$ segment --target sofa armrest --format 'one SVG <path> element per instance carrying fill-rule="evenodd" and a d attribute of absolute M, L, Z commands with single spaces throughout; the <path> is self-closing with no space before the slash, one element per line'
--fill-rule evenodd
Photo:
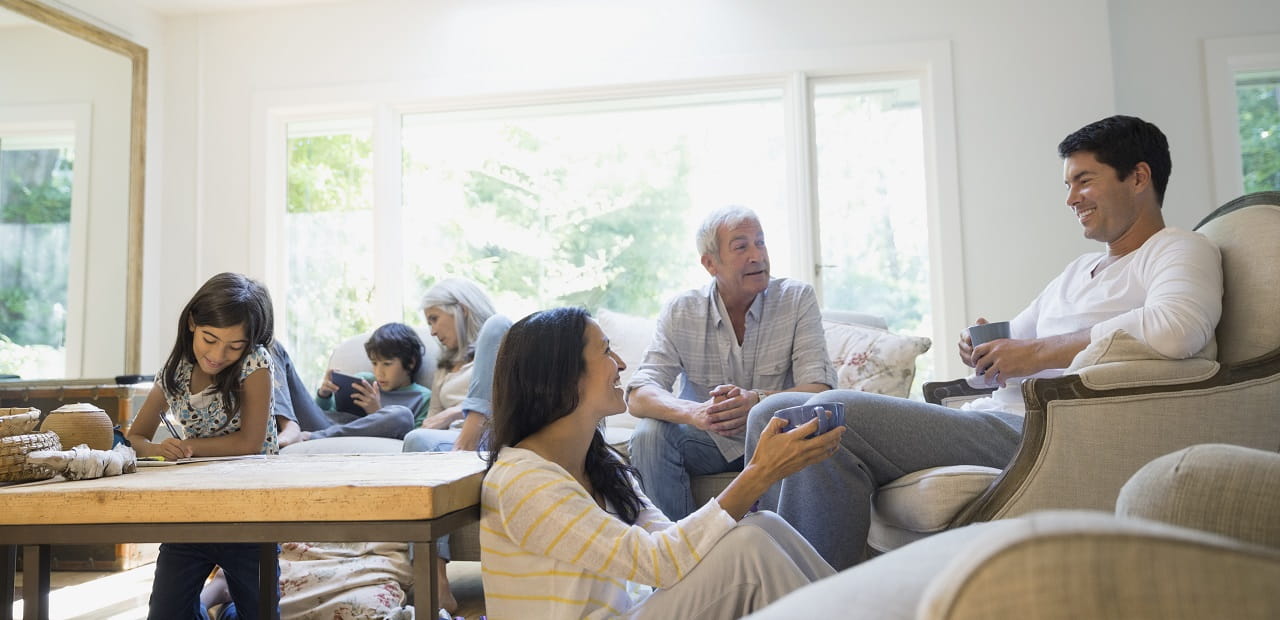
<path fill-rule="evenodd" d="M 1152 460 L 1131 477 L 1121 490 L 1116 503 L 1116 515 L 1149 519 L 1215 533 L 1280 549 L 1280 476 L 1280 453 L 1222 444 L 1199 444 Z"/>
<path fill-rule="evenodd" d="M 994 392 L 995 388 L 977 387 L 972 386 L 965 377 L 957 380 L 934 382 L 926 382 L 923 386 L 923 396 L 926 401 L 932 404 L 956 407 L 965 402 L 986 396 Z"/>
<path fill-rule="evenodd" d="M 1280 426 L 1275 423 L 1275 402 L 1280 401 L 1280 372 L 1262 373 L 1228 364 L 1208 379 L 1184 384 L 1134 386 L 1105 390 L 1091 389 L 1079 375 L 1029 380 L 1021 385 L 1027 406 L 1022 441 L 1011 462 L 985 492 L 956 516 L 953 526 L 1022 514 L 1035 510 L 1058 508 L 1089 508 L 1111 511 L 1122 486 L 1134 472 L 1154 458 L 1198 443 L 1223 443 L 1273 450 L 1280 444 Z"/>
<path fill-rule="evenodd" d="M 1151 386 L 1178 386 L 1207 380 L 1216 375 L 1220 368 L 1219 363 L 1213 360 L 1197 359 L 1184 359 L 1182 360 L 1155 360 L 1127 361 L 1104 363 L 1082 368 L 1078 373 L 1082 384 L 1090 389 L 1100 391 Z"/>
<path fill-rule="evenodd" d="M 1217 535 L 1152 522 L 1087 511 L 1040 512 L 1005 522 L 973 539 L 967 553 L 958 556 L 926 587 L 916 610 L 918 618 L 1046 619 L 1214 617 L 1263 618 L 1274 612 L 1280 600 L 1273 580 L 1280 576 L 1280 553 Z"/>
<path fill-rule="evenodd" d="M 403 444 L 402 440 L 380 437 L 369 437 L 352 436 L 348 437 L 329 437 L 294 443 L 281 449 L 282 454 L 353 454 L 378 453 L 397 453 L 402 451 Z"/>
<path fill-rule="evenodd" d="M 1063 511 L 1042 513 L 946 531 L 875 558 L 840 573 L 801 588 L 748 617 L 752 620 L 789 620 L 794 618 L 957 619 L 1065 619 L 1100 617 L 1146 618 L 1230 616 L 1256 618 L 1268 617 L 1263 613 L 1240 613 L 1242 601 L 1249 601 L 1249 609 L 1274 610 L 1280 599 L 1273 582 L 1280 573 L 1280 553 L 1208 533 L 1089 511 Z"/>

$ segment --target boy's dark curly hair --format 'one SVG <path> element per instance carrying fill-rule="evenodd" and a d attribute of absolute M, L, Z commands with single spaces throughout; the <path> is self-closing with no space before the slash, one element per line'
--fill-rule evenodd
<path fill-rule="evenodd" d="M 416 331 L 409 326 L 402 323 L 393 322 L 383 325 L 374 331 L 364 346 L 367 355 L 372 359 L 376 357 L 380 359 L 399 359 L 411 378 L 415 376 L 422 363 L 423 358 L 424 346 Z"/>

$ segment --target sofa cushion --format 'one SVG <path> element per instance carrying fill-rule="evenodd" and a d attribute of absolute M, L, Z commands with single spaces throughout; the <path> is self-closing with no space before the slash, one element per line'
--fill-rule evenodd
<path fill-rule="evenodd" d="M 917 532 L 935 532 L 944 530 L 960 509 L 982 493 L 999 474 L 1001 470 L 995 468 L 971 465 L 958 465 L 932 468 L 910 473 L 879 488 L 874 495 L 874 518 L 892 527 Z"/>
<path fill-rule="evenodd" d="M 372 334 L 372 330 L 345 339 L 336 346 L 328 362 L 328 368 L 351 374 L 362 372 L 372 372 L 373 368 L 364 347 Z M 423 343 L 423 361 L 414 378 L 415 383 L 429 387 L 432 383 L 434 372 L 440 352 L 440 346 L 427 327 L 415 326 L 414 329 Z"/>
<path fill-rule="evenodd" d="M 402 451 L 403 440 L 379 437 L 344 436 L 323 438 L 295 443 L 281 449 L 282 454 L 353 454 L 378 453 L 397 453 Z"/>
<path fill-rule="evenodd" d="M 899 334 L 869 326 L 824 321 L 828 352 L 837 370 L 838 388 L 864 391 L 907 398 L 915 375 L 916 358 L 930 349 L 931 342 L 928 338 Z"/>
<path fill-rule="evenodd" d="M 929 349 L 930 341 L 926 338 L 898 335 L 877 327 L 885 324 L 882 318 L 871 315 L 842 311 L 826 310 L 823 323 L 828 351 L 836 366 L 839 380 L 837 387 L 908 397 L 915 370 L 915 358 Z M 594 316 L 609 339 L 611 346 L 628 367 L 621 374 L 621 381 L 624 386 L 638 367 L 654 335 L 656 320 L 602 309 Z M 634 429 L 636 418 L 626 413 L 608 417 L 606 424 L 612 428 Z"/>
<path fill-rule="evenodd" d="M 602 330 L 610 340 L 610 346 L 628 367 L 621 372 L 621 384 L 625 386 L 638 367 L 654 335 L 656 320 L 602 309 L 594 315 Z"/>
<path fill-rule="evenodd" d="M 620 373 L 621 385 L 626 386 L 638 367 L 654 335 L 656 320 L 612 311 L 603 308 L 594 315 L 602 330 L 610 340 L 610 346 L 628 367 Z M 621 413 L 606 418 L 606 425 L 611 428 L 634 429 L 637 419 L 628 413 Z"/>
<path fill-rule="evenodd" d="M 1267 265 L 1280 264 L 1280 244 L 1274 243 L 1280 226 L 1280 206 L 1259 206 L 1234 211 L 1207 221 L 1197 229 L 1216 244 L 1221 252 L 1224 289 L 1222 315 L 1217 328 L 1218 362 L 1235 363 L 1263 355 L 1280 347 L 1280 321 L 1258 319 L 1272 313 L 1280 304 L 1280 287 L 1275 286 L 1275 275 Z M 1269 193 L 1249 199 L 1266 200 L 1275 194 Z"/>
<path fill-rule="evenodd" d="M 694 505 L 701 506 L 711 499 L 718 496 L 740 473 L 735 471 L 713 474 L 692 476 L 690 487 L 694 500 Z"/>

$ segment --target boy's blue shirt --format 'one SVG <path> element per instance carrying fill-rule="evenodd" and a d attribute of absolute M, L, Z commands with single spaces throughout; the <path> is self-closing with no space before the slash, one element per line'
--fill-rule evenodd
<path fill-rule="evenodd" d="M 429 388 L 413 382 L 405 386 L 392 391 L 384 391 L 380 393 L 381 404 L 383 408 L 394 405 L 404 406 L 414 413 L 415 421 L 415 428 L 420 427 L 427 414 L 431 393 Z M 317 395 L 314 400 L 320 408 L 327 411 L 336 411 L 334 396 L 322 397 Z M 370 383 L 375 383 L 375 375 L 370 372 L 358 372 L 356 376 Z"/>

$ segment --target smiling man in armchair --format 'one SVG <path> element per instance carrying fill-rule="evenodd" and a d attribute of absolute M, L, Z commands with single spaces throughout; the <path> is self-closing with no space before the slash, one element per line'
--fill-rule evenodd
<path fill-rule="evenodd" d="M 1165 226 L 1161 207 L 1172 164 L 1167 139 L 1155 125 L 1133 116 L 1112 116 L 1086 126 L 1067 136 L 1057 148 L 1063 160 L 1067 205 L 1086 238 L 1105 244 L 1105 249 L 1075 258 L 1010 324 L 1011 336 L 976 345 L 963 333 L 957 346 L 962 361 L 999 388 L 991 396 L 968 403 L 961 409 L 862 392 L 835 390 L 814 398 L 814 402 L 844 402 L 847 427 L 835 456 L 790 476 L 761 499 L 761 507 L 781 514 L 839 571 L 861 560 L 870 525 L 872 496 L 877 488 L 910 472 L 952 464 L 1005 468 L 1021 441 L 1024 407 L 1020 387 L 1025 377 L 1061 375 L 1081 350 L 1121 329 L 1151 350 L 1153 356 L 1171 359 L 1215 356 L 1214 331 L 1221 315 L 1223 286 L 1219 249 L 1203 235 Z M 751 412 L 749 428 L 758 433 L 777 408 L 804 403 L 780 397 Z"/>

